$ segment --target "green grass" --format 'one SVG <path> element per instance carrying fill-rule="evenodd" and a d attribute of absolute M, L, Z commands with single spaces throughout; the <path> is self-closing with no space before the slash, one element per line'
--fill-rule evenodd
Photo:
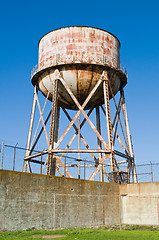
<path fill-rule="evenodd" d="M 43 239 L 42 236 L 51 235 L 66 235 L 66 237 L 60 238 L 54 238 L 55 240 L 57 239 L 62 240 L 139 240 L 158 240 L 159 238 L 159 228 L 157 227 L 152 227 L 130 226 L 126 226 L 122 228 L 122 231 L 120 231 L 118 226 L 112 226 L 114 227 L 106 228 L 97 228 L 71 229 L 57 230 L 53 231 L 41 230 L 28 230 L 24 231 L 8 232 L 4 232 L 0 233 L 0 240 L 4 239 L 9 240 L 25 240 L 30 239 L 28 240 L 33 240 Z"/>

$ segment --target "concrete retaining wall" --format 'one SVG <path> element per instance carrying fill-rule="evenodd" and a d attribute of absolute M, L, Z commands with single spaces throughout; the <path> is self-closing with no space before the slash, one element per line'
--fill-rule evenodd
<path fill-rule="evenodd" d="M 6 231 L 21 230 L 30 228 L 41 229 L 52 229 L 74 227 L 84 227 L 99 226 L 115 224 L 119 224 L 119 184 L 104 183 L 65 178 L 25 173 L 0 170 L 0 231 Z"/>
<path fill-rule="evenodd" d="M 116 224 L 120 224 L 159 225 L 159 183 L 151 183 L 127 184 L 121 185 L 110 183 L 105 183 L 57 177 L 42 175 L 0 170 L 0 231 L 5 231 L 22 230 L 31 228 L 40 229 L 55 229 L 64 228 L 102 226 Z"/>
<path fill-rule="evenodd" d="M 159 223 L 159 183 L 139 183 L 137 184 L 128 184 L 120 185 L 121 203 L 121 218 L 122 224 L 127 224 L 148 225 L 158 225 Z"/>

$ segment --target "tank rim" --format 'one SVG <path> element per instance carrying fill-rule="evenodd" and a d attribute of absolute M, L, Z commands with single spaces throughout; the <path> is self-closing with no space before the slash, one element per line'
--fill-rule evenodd
<path fill-rule="evenodd" d="M 45 72 L 48 70 L 56 68 L 58 69 L 62 66 L 67 65 L 91 65 L 100 66 L 102 68 L 106 70 L 109 69 L 109 70 L 117 72 L 120 76 L 121 78 L 121 82 L 123 87 L 125 87 L 125 86 L 127 83 L 127 78 L 126 74 L 119 69 L 113 68 L 114 67 L 105 66 L 98 64 L 82 63 L 73 63 L 75 64 L 69 63 L 71 64 L 62 64 L 54 66 L 52 66 L 42 69 L 38 71 L 32 76 L 31 81 L 33 85 L 34 86 L 35 86 L 37 82 L 39 77 Z"/>
<path fill-rule="evenodd" d="M 90 28 L 100 30 L 108 33 L 117 39 L 119 43 L 119 47 L 121 48 L 121 44 L 118 38 L 113 34 L 112 33 L 101 28 L 94 27 L 88 26 L 67 26 L 65 27 L 57 28 L 53 30 L 50 31 L 42 36 L 38 42 L 38 49 L 39 47 L 40 42 L 42 39 L 43 38 L 48 34 L 55 31 L 67 28 L 72 28 L 76 27 L 80 28 L 84 27 L 82 28 Z"/>

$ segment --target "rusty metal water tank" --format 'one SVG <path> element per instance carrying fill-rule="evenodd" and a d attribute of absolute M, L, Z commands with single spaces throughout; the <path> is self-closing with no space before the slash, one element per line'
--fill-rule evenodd
<path fill-rule="evenodd" d="M 80 103 L 82 104 L 101 76 L 103 70 L 107 70 L 110 79 L 114 95 L 118 92 L 121 86 L 125 86 L 127 82 L 126 73 L 121 70 L 120 63 L 120 42 L 114 35 L 104 30 L 91 27 L 77 27 L 67 27 L 55 30 L 48 33 L 41 38 L 39 42 L 39 52 L 38 65 L 32 70 L 32 81 L 33 85 L 37 84 L 40 90 L 46 97 L 49 91 L 49 100 L 52 101 L 52 95 L 55 69 L 58 69 L 69 87 Z M 70 109 L 76 109 L 76 106 L 60 82 L 59 84 L 58 95 L 58 99 L 60 106 Z M 103 91 L 101 86 L 90 101 L 86 108 L 87 109 L 103 104 Z"/>

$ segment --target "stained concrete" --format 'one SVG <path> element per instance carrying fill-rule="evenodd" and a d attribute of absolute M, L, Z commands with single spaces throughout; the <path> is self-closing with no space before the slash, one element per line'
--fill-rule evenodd
<path fill-rule="evenodd" d="M 53 229 L 73 227 L 81 227 L 102 226 L 114 224 L 119 224 L 119 185 L 111 183 L 104 183 L 59 177 L 48 176 L 44 175 L 26 173 L 0 170 L 0 231 L 5 231 L 22 230 L 31 228 L 40 229 Z"/>
<path fill-rule="evenodd" d="M 92 181 L 87 181 L 62 177 L 57 177 L 35 174 L 0 170 L 0 231 L 4 231 L 23 230 L 31 228 L 40 229 L 57 229 L 62 228 L 85 227 L 105 226 L 115 224 L 127 224 L 150 225 L 159 225 L 159 183 L 149 183 L 127 184 L 122 185 L 110 183 L 104 183 Z"/>
<path fill-rule="evenodd" d="M 120 185 L 121 205 L 121 220 L 122 224 L 127 224 L 148 225 L 159 225 L 159 184 L 158 182 L 156 183 L 148 183 L 128 184 Z"/>

